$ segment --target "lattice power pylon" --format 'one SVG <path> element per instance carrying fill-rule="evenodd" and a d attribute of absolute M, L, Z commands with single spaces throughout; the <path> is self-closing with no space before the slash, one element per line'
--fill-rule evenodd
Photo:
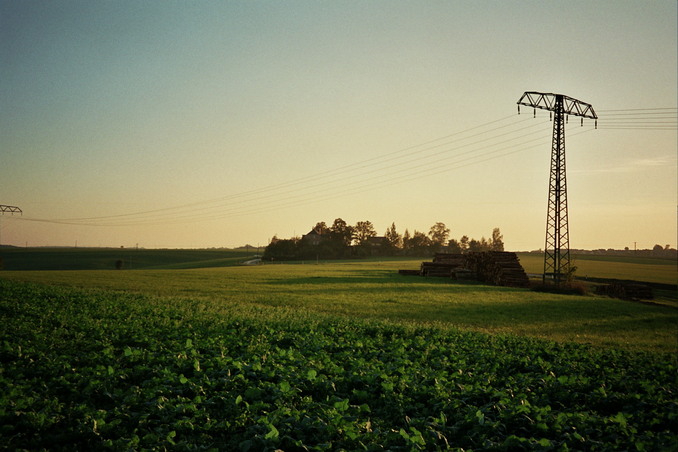
<path fill-rule="evenodd" d="M 549 185 L 543 280 L 551 277 L 557 286 L 562 280 L 567 278 L 571 271 L 569 241 L 568 212 L 565 154 L 565 124 L 568 115 L 580 116 L 583 125 L 583 118 L 590 118 L 596 120 L 597 127 L 597 116 L 591 105 L 561 94 L 530 92 L 525 92 L 518 102 L 518 110 L 520 114 L 520 105 L 533 107 L 536 115 L 536 108 L 552 111 L 554 113 Z"/>
<path fill-rule="evenodd" d="M 3 213 L 8 212 L 13 214 L 16 213 L 22 213 L 22 211 L 19 207 L 13 206 L 4 205 L 0 205 L 0 213 Z"/>
<path fill-rule="evenodd" d="M 0 205 L 0 215 L 5 214 L 3 213 L 8 212 L 12 214 L 17 213 L 22 214 L 22 210 L 19 207 L 6 205 Z M 1 244 L 1 234 L 0 236 L 0 246 Z M 1 233 L 1 225 L 0 227 L 0 235 Z"/>

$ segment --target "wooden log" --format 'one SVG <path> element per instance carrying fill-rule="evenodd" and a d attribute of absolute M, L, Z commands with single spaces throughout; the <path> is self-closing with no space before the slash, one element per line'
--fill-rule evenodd
<path fill-rule="evenodd" d="M 467 268 L 477 273 L 478 280 L 490 284 L 518 287 L 525 287 L 529 286 L 529 279 L 526 274 L 515 253 L 509 252 L 498 252 L 472 252 L 465 255 Z"/>
<path fill-rule="evenodd" d="M 453 275 L 455 279 L 462 280 L 477 280 L 477 274 L 471 270 L 460 268 L 455 271 Z"/>
<path fill-rule="evenodd" d="M 449 263 L 458 263 L 463 266 L 464 260 L 464 255 L 460 254 L 444 253 L 436 253 L 434 257 L 433 262 Z"/>
<path fill-rule="evenodd" d="M 422 262 L 421 267 L 421 272 L 422 276 L 428 276 L 451 277 L 453 270 L 458 267 L 456 265 L 443 263 L 437 262 Z"/>
<path fill-rule="evenodd" d="M 422 262 L 420 272 L 421 276 L 438 276 L 465 279 L 473 278 L 488 284 L 501 285 L 515 287 L 529 287 L 529 279 L 518 259 L 517 255 L 512 252 L 503 252 L 494 251 L 490 252 L 472 252 L 464 254 L 436 253 L 432 262 Z"/>

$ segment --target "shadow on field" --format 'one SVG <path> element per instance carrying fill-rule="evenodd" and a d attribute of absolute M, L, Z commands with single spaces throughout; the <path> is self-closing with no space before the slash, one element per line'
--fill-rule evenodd
<path fill-rule="evenodd" d="M 311 310 L 363 318 L 443 324 L 458 328 L 466 328 L 486 332 L 499 332 L 550 338 L 554 340 L 608 342 L 627 346 L 635 344 L 637 348 L 655 347 L 657 342 L 663 345 L 658 348 L 664 351 L 675 350 L 675 340 L 670 340 L 678 318 L 675 309 L 661 306 L 649 306 L 627 301 L 598 297 L 560 294 L 486 285 L 480 283 L 453 280 L 446 278 L 428 278 L 400 275 L 391 271 L 368 271 L 355 270 L 324 274 L 320 271 L 300 277 L 263 280 L 263 284 L 270 284 L 271 290 L 285 289 L 285 300 L 270 298 L 263 304 L 302 305 Z M 312 302 L 306 300 L 310 294 Z"/>
<path fill-rule="evenodd" d="M 445 283 L 449 284 L 449 281 L 429 281 L 422 278 L 403 280 L 398 280 L 391 277 L 355 276 L 338 276 L 334 277 L 316 276 L 308 276 L 310 277 L 287 278 L 283 280 L 274 279 L 264 280 L 266 284 L 281 285 L 345 285 L 349 286 L 355 284 L 392 284 L 409 283 L 415 285 L 430 285 L 436 283 Z"/>
<path fill-rule="evenodd" d="M 356 270 L 351 270 L 347 271 L 343 271 L 339 274 L 327 276 L 317 275 L 310 275 L 301 277 L 263 280 L 268 284 L 280 285 L 296 284 L 305 285 L 318 285 L 333 284 L 337 285 L 366 284 L 392 284 L 423 285 L 427 286 L 434 285 L 473 285 L 477 286 L 482 284 L 475 281 L 461 281 L 448 278 L 437 278 L 431 277 L 427 278 L 416 276 L 406 276 L 400 275 L 393 271 L 374 271 L 368 272 Z"/>

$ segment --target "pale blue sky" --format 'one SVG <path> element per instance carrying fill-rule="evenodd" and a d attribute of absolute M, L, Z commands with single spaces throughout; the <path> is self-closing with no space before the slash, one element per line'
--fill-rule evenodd
<path fill-rule="evenodd" d="M 551 125 L 545 112 L 516 114 L 516 102 L 524 91 L 560 92 L 592 104 L 600 118 L 598 131 L 589 120 L 582 129 L 576 119 L 566 126 L 571 247 L 577 248 L 676 245 L 676 1 L 527 2 L 497 1 L 250 2 L 84 1 L 0 1 L 0 6 L 0 94 L 1 204 L 18 205 L 24 210 L 24 221 L 5 217 L 0 221 L 2 243 L 46 245 L 192 247 L 263 245 L 275 234 L 282 238 L 305 233 L 318 221 L 372 221 L 380 234 L 394 221 L 399 231 L 426 230 L 438 220 L 447 223 L 456 239 L 464 234 L 479 238 L 500 226 L 509 249 L 541 249 L 544 241 Z M 653 116 L 637 116 L 632 109 L 673 108 Z M 645 119 L 644 127 L 661 124 L 670 130 L 631 129 Z M 456 134 L 477 126 L 478 137 Z M 422 144 L 451 135 L 446 141 Z"/>

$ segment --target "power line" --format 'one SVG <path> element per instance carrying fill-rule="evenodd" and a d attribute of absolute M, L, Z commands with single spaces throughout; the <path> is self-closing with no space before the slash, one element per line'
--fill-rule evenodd
<path fill-rule="evenodd" d="M 431 175 L 449 172 L 461 168 L 497 159 L 541 145 L 548 137 L 533 120 L 527 127 L 522 124 L 531 119 L 510 115 L 414 145 L 295 179 L 211 199 L 167 207 L 113 215 L 55 219 L 25 218 L 22 220 L 61 224 L 91 226 L 142 226 L 146 225 L 192 223 L 250 214 L 350 195 L 366 190 L 405 183 Z M 611 128 L 612 124 L 604 126 L 600 124 L 599 128 Z M 631 112 L 635 110 L 614 110 L 621 112 Z"/>
<path fill-rule="evenodd" d="M 601 110 L 601 115 L 598 121 L 598 128 L 605 130 L 621 130 L 672 131 L 678 130 L 678 108 L 673 108 L 663 107 L 661 108 L 625 109 L 607 110 Z"/>
<path fill-rule="evenodd" d="M 610 130 L 645 130 L 666 131 L 673 131 L 677 130 L 677 127 L 664 127 L 642 126 L 602 126 L 597 129 Z"/>
<path fill-rule="evenodd" d="M 234 205 L 259 201 L 266 198 L 278 198 L 282 195 L 313 189 L 332 184 L 344 184 L 353 179 L 374 173 L 409 165 L 453 151 L 508 135 L 517 131 L 532 128 L 532 125 L 519 129 L 515 129 L 515 124 L 523 121 L 514 121 L 509 124 L 470 134 L 468 133 L 497 123 L 511 117 L 506 117 L 434 140 L 368 159 L 338 168 L 295 180 L 251 191 L 234 194 L 212 200 L 188 204 L 171 208 L 157 209 L 126 214 L 96 217 L 56 219 L 51 220 L 39 219 L 43 221 L 64 224 L 86 224 L 91 225 L 95 223 L 112 225 L 111 220 L 131 225 L 159 221 L 164 217 L 168 219 L 177 219 L 177 210 L 192 209 L 186 214 L 195 218 L 195 210 L 208 211 Z M 514 127 L 514 131 L 490 134 L 508 127 Z M 463 142 L 477 136 L 484 136 L 484 138 L 471 142 Z M 384 162 L 399 162 L 384 166 Z M 449 140 L 454 136 L 461 136 L 455 140 Z M 447 146 L 447 149 L 440 150 L 441 146 Z M 287 186 L 288 190 L 279 190 Z"/>
<path fill-rule="evenodd" d="M 637 111 L 641 111 L 662 110 L 677 110 L 677 108 L 675 107 L 658 107 L 656 108 L 646 108 L 624 109 L 615 109 L 599 110 L 598 109 L 599 113 L 608 112 L 612 112 Z"/>
<path fill-rule="evenodd" d="M 311 202 L 317 199 L 326 199 L 326 192 L 346 195 L 377 186 L 391 185 L 453 170 L 459 165 L 459 157 L 477 150 L 472 150 L 451 155 L 442 160 L 437 160 L 415 166 L 417 171 L 413 172 L 407 167 L 378 174 L 370 181 L 356 185 L 349 183 L 350 180 L 365 176 L 365 171 L 348 175 L 338 179 L 312 185 L 305 185 L 301 187 L 254 197 L 224 204 L 195 208 L 191 211 L 164 213 L 124 218 L 108 218 L 106 222 L 98 218 L 82 221 L 75 221 L 67 219 L 45 220 L 39 221 L 67 224 L 101 226 L 130 226 L 194 222 L 278 209 L 283 206 L 298 205 L 302 202 Z M 486 161 L 501 157 L 491 155 L 505 149 L 490 150 L 494 147 L 507 143 L 521 137 L 513 137 L 487 146 L 488 151 L 472 154 L 464 160 L 464 167 L 475 163 L 471 160 Z M 478 142 L 464 144 L 450 150 L 460 150 Z M 357 187 L 349 191 L 344 190 L 348 184 Z M 444 160 L 453 160 L 443 166 L 439 163 Z M 522 142 L 517 142 L 514 147 L 520 148 Z M 544 140 L 548 137 L 544 135 L 536 139 Z M 238 203 L 247 205 L 238 207 Z M 534 135 L 534 132 L 523 136 Z M 330 195 L 333 199 L 338 196 Z"/>
<path fill-rule="evenodd" d="M 321 190 L 315 190 L 319 186 L 310 186 L 295 190 L 282 193 L 278 198 L 263 202 L 260 196 L 256 201 L 256 206 L 249 205 L 244 207 L 228 206 L 215 213 L 213 208 L 202 208 L 211 210 L 196 218 L 196 212 L 187 212 L 183 214 L 175 214 L 170 218 L 162 220 L 162 224 L 178 224 L 232 217 L 276 210 L 288 207 L 295 207 L 303 204 L 342 197 L 363 192 L 367 189 L 372 189 L 411 181 L 426 177 L 451 171 L 455 169 L 495 159 L 536 146 L 523 146 L 520 143 L 491 151 L 469 156 L 461 160 L 453 161 L 444 165 L 440 165 L 435 162 L 431 162 L 426 165 L 419 165 L 419 170 L 413 173 L 405 169 L 380 175 L 381 179 L 364 182 L 357 185 L 348 183 L 346 178 L 333 182 L 333 184 Z M 91 223 L 86 224 L 94 226 L 131 226 L 159 224 L 159 217 L 128 219 L 127 221 L 114 223 L 109 222 Z M 542 145 L 549 136 L 543 135 L 530 141 L 541 141 L 538 145 Z M 492 155 L 510 148 L 518 147 L 518 150 L 499 155 Z M 85 223 L 73 222 L 60 220 L 59 224 L 72 224 L 81 225 Z M 403 172 L 407 173 L 403 176 L 398 176 Z M 352 175 L 351 179 L 361 175 Z M 51 223 L 55 220 L 43 220 Z M 294 192 L 301 192 L 293 196 Z M 311 188 L 315 189 L 309 194 Z M 347 191 L 346 186 L 351 186 Z"/>
<path fill-rule="evenodd" d="M 412 146 L 336 168 L 324 171 L 289 181 L 271 185 L 252 190 L 236 193 L 213 199 L 164 208 L 140 211 L 122 214 L 92 217 L 59 219 L 58 221 L 71 222 L 110 219 L 124 217 L 130 217 L 165 212 L 169 215 L 173 215 L 179 209 L 185 208 L 193 209 L 197 206 L 224 202 L 243 197 L 250 197 L 268 192 L 276 192 L 282 188 L 302 184 L 307 182 L 326 178 L 332 175 L 342 174 L 360 168 L 377 165 L 385 161 L 401 158 L 397 155 L 423 147 L 419 152 L 445 145 L 445 142 L 434 145 L 432 144 L 457 136 L 510 119 L 515 119 L 514 114 L 457 132 Z M 486 133 L 497 129 L 491 129 L 480 133 Z M 496 128 L 506 127 L 513 124 Z"/>

